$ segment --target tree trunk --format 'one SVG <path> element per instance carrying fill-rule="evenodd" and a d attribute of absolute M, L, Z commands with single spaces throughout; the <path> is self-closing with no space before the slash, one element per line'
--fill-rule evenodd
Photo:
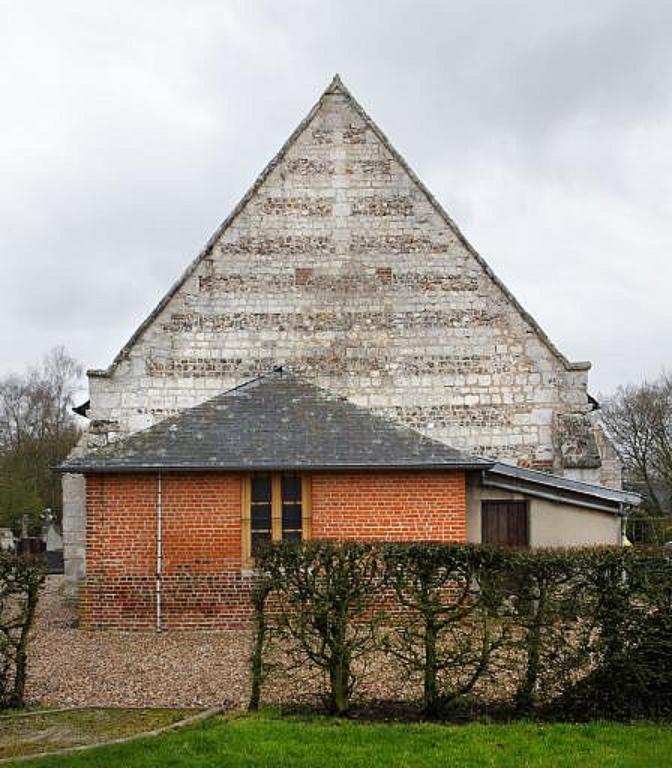
<path fill-rule="evenodd" d="M 344 715 L 348 711 L 349 707 L 350 663 L 346 654 L 340 654 L 332 660 L 332 665 L 330 669 L 330 684 L 331 708 L 333 713 L 340 716 Z"/>
<path fill-rule="evenodd" d="M 540 669 L 542 642 L 542 632 L 543 614 L 545 609 L 546 591 L 543 585 L 539 589 L 538 599 L 533 600 L 532 610 L 533 612 L 532 621 L 527 634 L 527 659 L 525 676 L 517 693 L 516 700 L 518 710 L 522 713 L 530 713 L 534 707 L 534 694 L 537 686 Z"/>
<path fill-rule="evenodd" d="M 40 583 L 33 583 L 29 587 L 25 612 L 15 656 L 15 673 L 13 689 L 8 702 L 10 708 L 21 708 L 24 704 L 24 699 L 27 665 L 27 650 L 30 630 L 32 626 L 37 605 Z"/>
<path fill-rule="evenodd" d="M 439 714 L 438 672 L 437 665 L 437 633 L 434 622 L 430 621 L 426 624 L 424 636 L 424 679 L 423 702 L 423 710 L 426 716 L 434 717 Z"/>
<path fill-rule="evenodd" d="M 251 659 L 251 689 L 250 698 L 248 706 L 249 711 L 258 711 L 260 702 L 263 671 L 263 653 L 266 631 L 265 605 L 269 590 L 266 586 L 261 586 L 255 592 L 253 596 L 256 630 L 253 649 Z"/>

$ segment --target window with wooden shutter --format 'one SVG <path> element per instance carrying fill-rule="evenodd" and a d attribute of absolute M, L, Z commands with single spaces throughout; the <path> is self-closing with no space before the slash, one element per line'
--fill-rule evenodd
<path fill-rule="evenodd" d="M 301 541 L 302 535 L 302 486 L 300 474 L 283 474 L 281 477 L 281 500 L 282 506 L 281 517 L 282 539 L 290 541 Z"/>
<path fill-rule="evenodd" d="M 270 474 L 252 476 L 251 480 L 250 503 L 250 524 L 251 532 L 250 551 L 253 556 L 258 546 L 271 541 L 272 537 L 272 478 Z"/>
<path fill-rule="evenodd" d="M 255 549 L 266 542 L 282 540 L 299 542 L 310 538 L 311 512 L 311 485 L 309 476 L 296 473 L 256 473 L 243 478 L 242 493 L 242 540 L 243 560 L 246 565 L 253 565 Z"/>
<path fill-rule="evenodd" d="M 482 501 L 481 522 L 482 522 L 481 537 L 482 543 L 504 546 L 517 547 L 529 546 L 529 524 L 528 505 L 526 501 L 498 500 Z"/>

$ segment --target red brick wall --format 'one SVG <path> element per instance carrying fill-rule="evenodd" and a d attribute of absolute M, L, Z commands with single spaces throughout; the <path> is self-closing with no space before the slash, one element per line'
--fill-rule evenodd
<path fill-rule="evenodd" d="M 249 619 L 249 579 L 241 575 L 241 476 L 231 473 L 199 474 L 163 474 L 162 479 L 163 574 L 161 581 L 161 623 L 163 628 L 178 628 L 239 626 Z M 82 626 L 89 628 L 149 629 L 156 626 L 156 593 L 157 475 L 141 475 L 100 475 L 87 477 L 87 578 L 81 594 L 80 615 Z"/>
<path fill-rule="evenodd" d="M 207 473 L 162 475 L 163 574 L 161 581 L 161 626 L 166 629 L 238 627 L 245 624 L 250 617 L 249 594 L 251 574 L 241 573 L 241 476 L 233 473 Z M 156 589 L 157 475 L 137 475 L 100 475 L 87 477 L 87 578 L 81 593 L 80 615 L 82 626 L 89 628 L 148 629 L 156 627 Z M 312 534 L 314 538 L 462 541 L 466 538 L 465 476 L 462 472 L 440 473 L 389 472 L 365 474 L 345 473 L 317 474 L 312 477 Z"/>
<path fill-rule="evenodd" d="M 126 475 L 104 476 L 88 476 L 86 491 L 87 519 L 87 572 L 89 576 L 121 577 L 154 573 L 155 563 L 157 479 L 153 475 Z"/>
<path fill-rule="evenodd" d="M 466 541 L 466 485 L 464 472 L 406 472 L 390 472 L 373 474 L 339 473 L 313 475 L 312 483 L 313 537 L 367 540 L 407 541 L 420 540 L 445 541 Z"/>
<path fill-rule="evenodd" d="M 242 553 L 241 536 L 241 476 L 231 473 L 200 474 L 164 475 L 162 479 L 164 567 L 164 574 L 210 574 L 233 570 L 240 570 Z"/>

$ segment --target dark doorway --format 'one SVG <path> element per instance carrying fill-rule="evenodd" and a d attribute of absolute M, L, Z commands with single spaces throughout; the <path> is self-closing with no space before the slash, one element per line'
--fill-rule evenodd
<path fill-rule="evenodd" d="M 504 500 L 500 501 L 482 501 L 482 543 L 514 547 L 524 547 L 529 545 L 528 506 L 527 501 L 515 501 Z"/>

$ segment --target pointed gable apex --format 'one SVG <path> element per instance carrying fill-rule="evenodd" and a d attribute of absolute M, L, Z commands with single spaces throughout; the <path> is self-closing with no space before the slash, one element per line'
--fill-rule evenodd
<path fill-rule="evenodd" d="M 492 281 L 557 360 L 567 371 L 584 371 L 591 368 L 590 362 L 570 362 L 555 346 L 536 321 L 522 306 L 501 280 L 495 274 L 487 263 L 468 241 L 448 214 L 415 173 L 409 165 L 343 83 L 339 75 L 335 74 L 331 81 L 318 100 L 231 212 L 214 233 L 201 251 L 163 297 L 155 308 L 136 330 L 107 369 L 89 369 L 86 374 L 93 377 L 109 377 L 127 356 L 132 348 L 197 268 L 211 253 L 216 244 L 245 208 L 272 172 L 282 161 L 323 105 L 326 98 L 331 95 L 343 95 L 368 128 L 372 132 L 430 203 L 432 207 L 465 249 L 477 262 L 488 277 Z"/>

